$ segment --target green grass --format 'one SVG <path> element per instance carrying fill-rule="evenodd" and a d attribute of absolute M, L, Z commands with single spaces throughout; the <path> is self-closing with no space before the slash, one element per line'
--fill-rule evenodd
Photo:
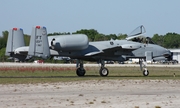
<path fill-rule="evenodd" d="M 150 73 L 148 77 L 144 77 L 139 67 L 107 67 L 109 70 L 109 75 L 106 77 L 101 77 L 99 74 L 99 67 L 86 67 L 86 75 L 83 77 L 78 77 L 76 74 L 76 69 L 74 68 L 58 68 L 52 67 L 40 68 L 32 67 L 28 68 L 24 67 L 20 68 L 19 67 L 15 68 L 0 68 L 0 84 L 15 84 L 34 83 L 44 83 L 63 82 L 73 81 L 90 80 L 95 80 L 114 79 L 120 80 L 125 79 L 159 79 L 163 80 L 172 79 L 179 80 L 180 78 L 180 67 L 148 67 L 148 69 Z M 172 76 L 174 75 L 175 72 L 176 77 Z"/>

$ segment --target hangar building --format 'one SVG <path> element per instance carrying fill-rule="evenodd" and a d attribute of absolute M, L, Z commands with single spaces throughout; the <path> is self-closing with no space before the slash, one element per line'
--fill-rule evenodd
<path fill-rule="evenodd" d="M 173 60 L 177 60 L 179 64 L 180 62 L 180 49 L 169 49 L 172 53 L 173 51 Z"/>

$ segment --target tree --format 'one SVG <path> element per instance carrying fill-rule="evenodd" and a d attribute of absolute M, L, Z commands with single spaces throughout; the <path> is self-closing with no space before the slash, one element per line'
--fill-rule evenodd
<path fill-rule="evenodd" d="M 56 32 L 47 34 L 48 36 L 61 35 L 70 35 L 72 33 L 68 32 L 64 32 L 62 33 L 60 32 Z"/>
<path fill-rule="evenodd" d="M 110 40 L 111 39 L 116 40 L 117 38 L 116 34 L 109 34 L 111 35 L 106 35 L 107 39 Z"/>
<path fill-rule="evenodd" d="M 88 36 L 90 42 L 91 41 L 95 41 L 95 36 L 99 34 L 97 30 L 92 29 L 86 30 L 88 29 L 82 29 L 78 31 L 77 31 L 71 34 L 84 34 Z"/>
<path fill-rule="evenodd" d="M 26 47 L 27 46 L 29 46 L 30 39 L 30 35 L 24 34 L 24 39 Z"/>
<path fill-rule="evenodd" d="M 3 31 L 2 33 L 4 39 L 5 37 L 6 42 L 8 37 L 9 32 L 8 31 Z"/>
<path fill-rule="evenodd" d="M 161 47 L 170 48 L 179 48 L 180 46 L 180 40 L 179 42 L 180 38 L 180 35 L 176 33 L 168 33 L 164 35 L 160 35 L 156 34 L 152 37 L 153 42 L 155 42 L 157 44 L 163 46 Z"/>
<path fill-rule="evenodd" d="M 126 38 L 127 36 L 127 34 L 118 34 L 117 39 L 121 40 Z"/>
<path fill-rule="evenodd" d="M 8 31 L 3 31 L 2 34 L 4 36 L 0 37 L 0 49 L 4 48 L 5 46 L 6 48 L 7 39 L 8 35 Z"/>
<path fill-rule="evenodd" d="M 105 35 L 103 34 L 98 34 L 96 35 L 95 36 L 94 42 L 95 41 L 100 41 L 104 40 Z"/>
<path fill-rule="evenodd" d="M 167 37 L 164 35 L 153 34 L 155 35 L 152 37 L 153 42 L 161 46 L 165 47 L 167 45 L 166 41 Z M 168 39 L 168 41 L 169 41 L 169 40 Z"/>
<path fill-rule="evenodd" d="M 179 48 L 180 46 L 180 41 L 179 43 L 180 37 L 180 35 L 176 33 L 167 33 L 164 38 L 165 38 L 164 41 L 165 45 L 164 46 L 168 48 Z"/>
<path fill-rule="evenodd" d="M 6 55 L 5 57 L 5 52 L 6 48 L 2 48 L 1 50 L 0 48 L 0 61 L 4 61 L 2 62 L 6 61 L 7 57 Z"/>

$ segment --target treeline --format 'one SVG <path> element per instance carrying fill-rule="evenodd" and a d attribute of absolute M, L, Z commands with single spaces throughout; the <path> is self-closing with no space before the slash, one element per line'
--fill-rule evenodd
<path fill-rule="evenodd" d="M 61 35 L 79 34 L 86 34 L 88 37 L 90 42 L 91 41 L 100 41 L 114 39 L 120 39 L 118 40 L 125 39 L 127 36 L 127 34 L 111 34 L 107 35 L 100 33 L 96 30 L 92 29 L 82 29 L 72 33 L 68 32 L 62 32 L 64 33 L 59 32 L 49 33 L 48 36 Z M 152 35 L 152 38 L 153 42 L 166 48 L 180 48 L 180 34 L 174 33 L 168 33 L 164 35 L 155 34 L 153 37 Z M 8 35 L 8 31 L 3 31 L 2 34 L 2 36 L 0 36 L 0 59 L 4 59 L 8 58 L 5 55 L 5 50 L 7 42 Z M 26 46 L 28 46 L 29 45 L 30 37 L 29 35 L 25 34 L 24 37 Z M 1 61 L 3 60 L 0 60 Z"/>
<path fill-rule="evenodd" d="M 153 41 L 157 44 L 162 46 L 166 48 L 173 49 L 175 49 L 180 48 L 180 34 L 174 33 L 168 33 L 164 35 L 161 35 L 155 34 L 152 38 Z"/>
<path fill-rule="evenodd" d="M 69 32 L 65 33 L 67 32 L 62 33 L 60 32 L 49 33 L 48 36 L 60 35 L 64 35 L 77 34 L 84 34 L 88 36 L 90 42 L 91 41 L 100 41 L 114 39 L 124 39 L 128 36 L 125 34 L 121 34 L 115 35 L 117 34 L 111 34 L 107 35 L 100 33 L 96 30 L 92 29 L 86 30 L 88 29 L 82 29 L 80 30 L 79 30 L 75 32 L 71 33 Z"/>

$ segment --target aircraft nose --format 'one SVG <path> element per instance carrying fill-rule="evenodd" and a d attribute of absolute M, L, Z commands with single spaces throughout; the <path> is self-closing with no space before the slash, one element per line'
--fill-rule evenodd
<path fill-rule="evenodd" d="M 164 55 L 168 60 L 168 61 L 172 60 L 173 56 L 173 53 L 169 50 L 166 49 L 166 53 L 165 51 Z"/>
<path fill-rule="evenodd" d="M 169 61 L 173 60 L 173 52 L 172 52 L 169 50 L 170 55 L 169 55 L 168 59 Z"/>
<path fill-rule="evenodd" d="M 165 49 L 165 54 L 164 52 L 163 56 L 167 57 L 171 55 L 171 51 L 167 49 Z"/>

